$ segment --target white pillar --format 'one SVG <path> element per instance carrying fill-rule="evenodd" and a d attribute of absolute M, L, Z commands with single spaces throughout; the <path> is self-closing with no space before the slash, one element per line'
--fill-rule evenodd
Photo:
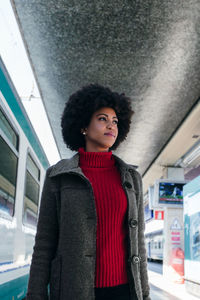
<path fill-rule="evenodd" d="M 166 206 L 164 210 L 164 241 L 163 264 L 163 274 L 166 278 L 175 282 L 183 283 L 183 276 L 180 275 L 184 273 L 184 231 L 183 212 L 183 208 L 171 207 Z M 172 180 L 172 182 L 178 180 L 184 180 L 184 170 L 181 168 L 172 168 L 170 167 L 165 169 L 166 178 Z"/>

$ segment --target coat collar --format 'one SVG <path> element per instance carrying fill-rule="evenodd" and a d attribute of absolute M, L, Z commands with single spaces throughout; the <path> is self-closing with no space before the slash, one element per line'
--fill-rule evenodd
<path fill-rule="evenodd" d="M 84 174 L 79 166 L 79 155 L 77 152 L 72 158 L 68 159 L 64 159 L 60 161 L 52 167 L 51 171 L 49 175 L 51 177 L 52 177 L 66 173 L 76 173 L 82 175 Z M 135 167 L 127 164 L 117 156 L 115 155 L 113 155 L 115 159 L 116 163 L 117 166 L 121 174 L 122 175 L 123 175 L 130 169 L 134 168 Z"/>

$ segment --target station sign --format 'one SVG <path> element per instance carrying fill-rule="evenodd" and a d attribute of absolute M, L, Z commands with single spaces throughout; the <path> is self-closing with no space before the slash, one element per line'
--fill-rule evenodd
<path fill-rule="evenodd" d="M 157 220 L 164 220 L 164 210 L 154 210 L 154 219 Z"/>

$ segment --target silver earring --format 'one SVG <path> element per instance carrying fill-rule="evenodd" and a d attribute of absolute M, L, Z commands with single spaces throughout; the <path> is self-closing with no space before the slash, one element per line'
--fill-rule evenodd
<path fill-rule="evenodd" d="M 83 132 L 83 135 L 86 135 L 86 132 Z"/>

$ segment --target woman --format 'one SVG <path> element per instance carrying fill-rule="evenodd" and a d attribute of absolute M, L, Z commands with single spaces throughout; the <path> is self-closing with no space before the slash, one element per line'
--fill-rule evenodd
<path fill-rule="evenodd" d="M 67 146 L 78 153 L 70 159 L 64 159 L 48 169 L 43 190 L 36 238 L 31 266 L 27 300 L 41 300 L 48 299 L 48 286 L 50 282 L 50 300 L 74 300 L 125 300 L 144 299 L 149 300 L 149 290 L 144 235 L 142 184 L 140 175 L 133 166 L 128 165 L 112 153 L 126 137 L 130 127 L 132 112 L 130 100 L 125 95 L 112 92 L 109 88 L 105 88 L 99 85 L 90 85 L 83 88 L 71 96 L 65 107 L 61 122 L 63 138 Z"/>

